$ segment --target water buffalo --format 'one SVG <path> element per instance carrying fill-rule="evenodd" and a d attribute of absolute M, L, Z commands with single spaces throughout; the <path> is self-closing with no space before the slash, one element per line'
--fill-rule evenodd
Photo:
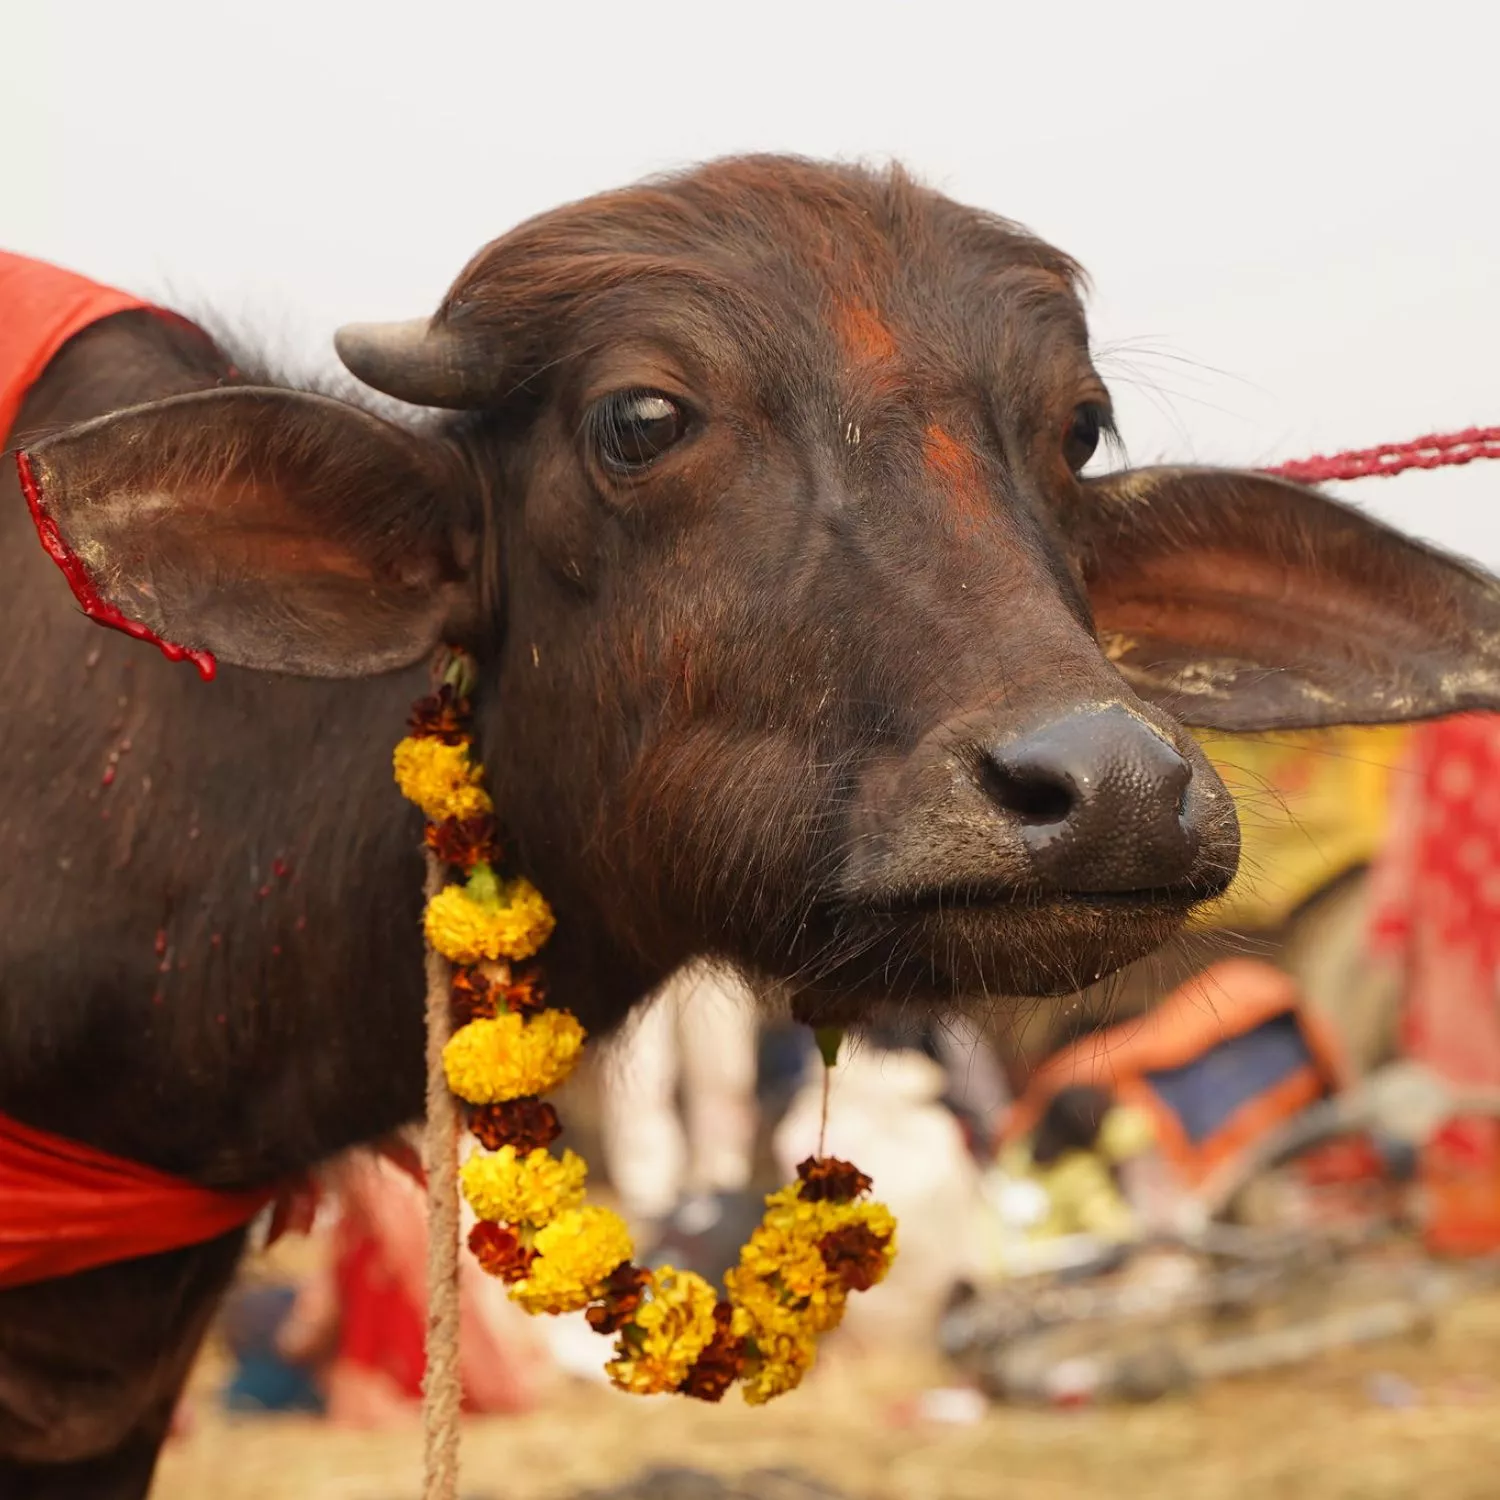
<path fill-rule="evenodd" d="M 849 1018 L 874 994 L 933 1005 L 956 995 L 1061 993 L 1150 951 L 1234 874 L 1239 841 L 1231 801 L 1183 725 L 1236 729 L 1406 719 L 1500 704 L 1500 586 L 1302 487 L 1246 473 L 1176 468 L 1081 476 L 1112 421 L 1108 392 L 1091 363 L 1076 264 L 1019 228 L 888 173 L 754 157 L 723 162 L 544 214 L 479 251 L 429 321 L 342 331 L 339 354 L 364 384 L 429 412 L 400 420 L 352 400 L 281 386 L 178 321 L 127 309 L 70 338 L 32 384 L 13 430 L 51 546 L 95 608 L 222 664 L 217 682 L 82 617 L 12 478 L 0 481 L 3 913 L 0 929 L 0 1111 L 12 1119 L 220 1189 L 269 1183 L 418 1114 L 422 1093 L 419 825 L 391 785 L 390 752 L 439 642 L 466 645 L 481 663 L 480 735 L 513 855 L 557 908 L 548 979 L 591 1028 L 606 1027 L 690 954 L 708 952 L 788 985 L 803 1015 Z M 0 1292 L 0 1493 L 17 1500 L 144 1494 L 179 1386 L 244 1240 L 236 1231 L 209 1242 Z"/>

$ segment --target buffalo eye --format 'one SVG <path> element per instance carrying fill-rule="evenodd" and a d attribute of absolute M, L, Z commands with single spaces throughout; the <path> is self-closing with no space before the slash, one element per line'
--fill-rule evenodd
<path fill-rule="evenodd" d="M 591 438 L 599 460 L 606 469 L 621 474 L 634 474 L 647 468 L 683 437 L 688 425 L 688 415 L 679 403 L 658 391 L 636 389 L 609 395 L 595 405 L 590 415 Z"/>
<path fill-rule="evenodd" d="M 1107 413 L 1098 402 L 1084 402 L 1074 409 L 1064 435 L 1064 454 L 1071 469 L 1076 473 L 1082 470 L 1094 455 L 1108 423 Z"/>

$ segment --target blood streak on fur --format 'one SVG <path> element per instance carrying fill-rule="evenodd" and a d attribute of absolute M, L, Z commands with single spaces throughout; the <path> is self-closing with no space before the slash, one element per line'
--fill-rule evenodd
<path fill-rule="evenodd" d="M 17 452 L 15 458 L 21 488 L 44 549 L 62 571 L 84 613 L 97 622 L 154 645 L 171 661 L 189 661 L 195 666 L 204 681 L 212 681 L 216 674 L 216 660 L 210 652 L 190 648 L 168 641 L 143 624 L 130 620 L 99 594 L 83 566 L 64 538 L 56 522 L 45 509 L 39 484 L 28 456 L 23 452 Z"/>

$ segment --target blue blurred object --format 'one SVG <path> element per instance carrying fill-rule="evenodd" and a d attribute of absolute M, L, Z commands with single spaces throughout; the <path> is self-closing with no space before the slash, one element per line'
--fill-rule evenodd
<path fill-rule="evenodd" d="M 243 1413 L 286 1413 L 299 1412 L 321 1416 L 324 1409 L 323 1397 L 307 1369 L 292 1365 L 273 1355 L 251 1357 L 241 1362 L 223 1396 L 224 1405 L 229 1411 Z"/>
<path fill-rule="evenodd" d="M 1420 1155 L 1416 1145 L 1374 1130 L 1372 1134 L 1375 1149 L 1392 1180 L 1399 1183 L 1410 1183 L 1416 1180 L 1420 1163 Z"/>
<path fill-rule="evenodd" d="M 222 1396 L 226 1409 L 236 1412 L 273 1413 L 303 1412 L 322 1415 L 324 1402 L 312 1369 L 289 1362 L 278 1353 L 277 1336 L 295 1304 L 297 1293 L 293 1286 L 279 1284 L 242 1289 L 231 1297 L 225 1308 L 224 1335 L 237 1367 Z"/>
<path fill-rule="evenodd" d="M 1245 1033 L 1228 1038 L 1177 1067 L 1148 1072 L 1144 1077 L 1180 1123 L 1188 1140 L 1196 1147 L 1224 1128 L 1231 1116 L 1245 1105 L 1317 1064 L 1297 1014 L 1289 1012 L 1273 1016 Z"/>

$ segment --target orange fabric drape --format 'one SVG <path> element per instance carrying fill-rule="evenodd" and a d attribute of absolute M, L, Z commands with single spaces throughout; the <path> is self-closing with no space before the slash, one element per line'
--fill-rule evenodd
<path fill-rule="evenodd" d="M 1212 1170 L 1261 1135 L 1328 1092 L 1347 1085 L 1347 1071 L 1335 1038 L 1323 1022 L 1303 1005 L 1300 992 L 1290 976 L 1262 961 L 1240 958 L 1221 961 L 1179 987 L 1150 1012 L 1083 1039 L 1060 1052 L 1039 1068 L 1007 1119 L 1003 1135 L 1007 1145 L 1021 1139 L 1035 1127 L 1053 1094 L 1070 1085 L 1094 1085 L 1108 1090 L 1120 1102 L 1141 1108 L 1152 1118 L 1163 1153 L 1186 1184 L 1200 1183 Z M 1239 1106 L 1208 1139 L 1194 1144 L 1147 1079 L 1152 1072 L 1178 1068 L 1203 1056 L 1218 1044 L 1247 1033 L 1272 1018 L 1295 1013 L 1311 1063 Z"/>

